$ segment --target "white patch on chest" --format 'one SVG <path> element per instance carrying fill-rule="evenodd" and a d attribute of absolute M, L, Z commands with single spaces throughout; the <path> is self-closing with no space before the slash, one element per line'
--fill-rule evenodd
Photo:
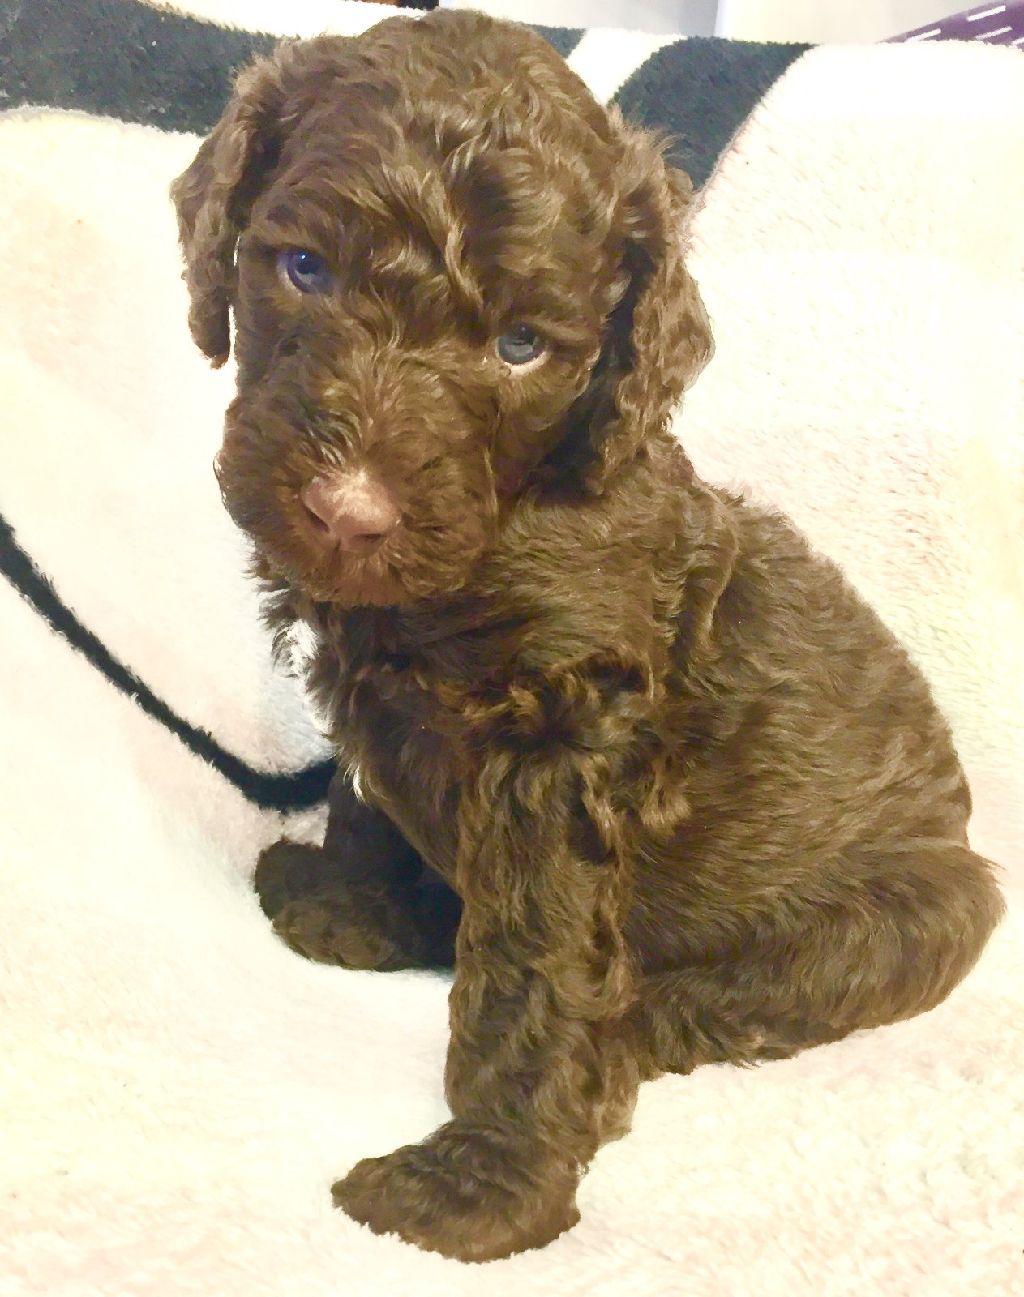
<path fill-rule="evenodd" d="M 350 762 L 348 766 L 348 773 L 352 784 L 353 790 L 358 800 L 365 803 L 365 794 L 363 778 L 363 773 L 359 766 Z"/>
<path fill-rule="evenodd" d="M 284 642 L 288 666 L 297 678 L 307 683 L 304 693 L 311 717 L 322 734 L 333 742 L 337 742 L 337 737 L 332 735 L 333 726 L 329 714 L 321 708 L 315 695 L 308 687 L 308 673 L 320 652 L 322 645 L 319 630 L 305 618 L 297 617 L 290 624 L 284 636 Z M 363 771 L 350 754 L 342 740 L 338 754 L 339 760 L 345 765 L 355 793 L 358 799 L 365 802 L 365 777 Z"/>
<path fill-rule="evenodd" d="M 288 652 L 289 663 L 295 674 L 301 677 L 305 676 L 319 650 L 319 637 L 316 630 L 304 619 L 299 618 L 292 622 L 285 635 Z"/>
<path fill-rule="evenodd" d="M 320 650 L 320 637 L 316 628 L 303 618 L 296 618 L 285 633 L 284 640 L 288 665 L 292 673 L 303 682 L 307 681 L 309 671 Z M 307 687 L 305 696 L 314 724 L 327 738 L 332 728 L 330 716 L 320 707 L 314 694 Z"/>

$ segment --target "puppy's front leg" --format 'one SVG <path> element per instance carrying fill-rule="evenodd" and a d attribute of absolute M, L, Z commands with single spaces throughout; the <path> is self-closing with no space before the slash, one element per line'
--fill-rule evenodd
<path fill-rule="evenodd" d="M 495 750 L 463 799 L 460 827 L 459 887 L 464 905 L 450 1005 L 452 1034 L 445 1085 L 453 1119 L 421 1144 L 359 1163 L 333 1190 L 336 1203 L 377 1232 L 394 1232 L 424 1248 L 467 1261 L 484 1261 L 545 1244 L 578 1220 L 574 1196 L 579 1176 L 603 1138 L 622 1133 L 635 1099 L 637 1077 L 619 1025 L 630 1000 L 631 976 L 621 928 L 629 888 L 608 789 L 611 767 L 606 752 L 538 747 L 528 756 Z"/>

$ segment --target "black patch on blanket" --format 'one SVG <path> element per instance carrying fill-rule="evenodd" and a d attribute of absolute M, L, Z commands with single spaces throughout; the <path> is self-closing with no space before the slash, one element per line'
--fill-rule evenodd
<path fill-rule="evenodd" d="M 22 6 L 22 0 L 0 0 L 0 39 L 13 27 L 15 21 L 19 14 Z"/>
<path fill-rule="evenodd" d="M 60 599 L 49 580 L 41 574 L 18 543 L 9 524 L 0 515 L 0 572 L 56 632 L 87 659 L 113 686 L 136 703 L 148 715 L 174 734 L 192 753 L 211 765 L 252 803 L 266 810 L 287 811 L 311 807 L 324 799 L 336 765 L 330 760 L 299 771 L 280 775 L 260 773 L 239 758 L 223 749 L 207 731 L 196 728 L 181 718 L 108 650 Z"/>
<path fill-rule="evenodd" d="M 72 109 L 173 130 L 205 134 L 215 125 L 227 101 L 235 71 L 274 49 L 280 37 L 228 28 L 126 0 L 33 0 L 25 6 L 13 0 L 0 0 L 0 107 L 9 108 L 30 104 Z M 538 26 L 533 27 L 565 57 L 578 44 L 582 31 Z"/>
<path fill-rule="evenodd" d="M 228 29 L 126 0 L 31 0 L 15 17 L 9 34 L 0 41 L 0 104 L 7 108 L 28 104 L 74 109 L 173 130 L 205 134 L 217 121 L 228 98 L 234 71 L 276 46 L 277 37 Z"/>
<path fill-rule="evenodd" d="M 803 44 L 760 44 L 694 36 L 665 46 L 653 54 L 624 84 L 613 99 L 629 122 L 666 132 L 673 138 L 667 155 L 673 163 L 686 171 L 696 186 L 705 184 L 724 149 L 765 92 L 810 46 Z"/>
<path fill-rule="evenodd" d="M 583 34 L 582 29 L 561 28 L 535 24 L 528 24 L 534 31 L 548 41 L 563 58 L 567 58 L 579 43 Z"/>

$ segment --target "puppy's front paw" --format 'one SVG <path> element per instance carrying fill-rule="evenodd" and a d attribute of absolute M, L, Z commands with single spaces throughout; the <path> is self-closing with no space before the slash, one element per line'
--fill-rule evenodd
<path fill-rule="evenodd" d="M 333 1201 L 350 1216 L 379 1234 L 394 1233 L 414 1245 L 463 1261 L 483 1262 L 545 1245 L 579 1221 L 575 1203 L 576 1171 L 570 1162 L 555 1160 L 527 1140 L 487 1127 L 457 1120 L 447 1123 L 421 1144 L 405 1146 L 386 1156 L 362 1160 L 333 1187 Z"/>

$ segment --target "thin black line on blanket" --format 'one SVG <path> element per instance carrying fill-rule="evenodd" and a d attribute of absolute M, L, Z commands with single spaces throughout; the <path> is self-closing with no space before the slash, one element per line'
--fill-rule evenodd
<path fill-rule="evenodd" d="M 333 761 L 322 762 L 296 772 L 278 775 L 261 773 L 219 745 L 209 733 L 188 723 L 163 702 L 92 633 L 59 598 L 50 580 L 43 575 L 15 539 L 13 529 L 0 514 L 0 571 L 41 617 L 114 686 L 178 738 L 190 752 L 209 763 L 248 800 L 262 809 L 284 811 L 303 809 L 322 802 L 335 769 Z"/>

